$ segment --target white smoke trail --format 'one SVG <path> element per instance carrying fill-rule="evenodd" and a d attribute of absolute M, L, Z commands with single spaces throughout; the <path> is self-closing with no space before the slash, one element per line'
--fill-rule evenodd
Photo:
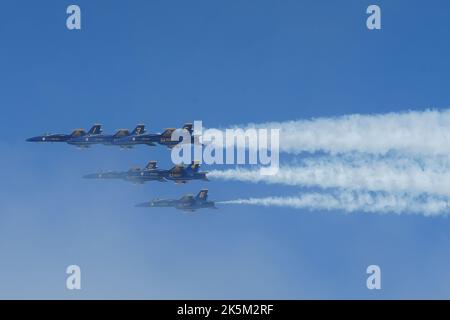
<path fill-rule="evenodd" d="M 253 204 L 271 206 L 286 206 L 311 209 L 338 209 L 350 212 L 356 211 L 371 212 L 421 213 L 425 215 L 438 215 L 447 214 L 450 195 L 450 110 L 428 110 L 376 115 L 351 115 L 339 117 L 245 125 L 242 129 L 280 129 L 280 152 L 295 154 L 312 153 L 326 154 L 322 156 L 313 155 L 294 164 L 282 166 L 276 175 L 261 175 L 259 170 L 245 169 L 217 170 L 208 173 L 210 178 L 251 182 L 263 182 L 305 187 L 318 187 L 324 191 L 313 193 L 308 193 L 295 197 L 277 197 L 241 199 L 226 203 Z M 330 189 L 336 190 L 330 193 Z"/>
<path fill-rule="evenodd" d="M 315 210 L 341 210 L 347 212 L 386 213 L 409 214 L 420 214 L 426 216 L 442 216 L 447 215 L 450 211 L 450 203 L 449 198 L 428 195 L 416 196 L 405 194 L 390 194 L 382 193 L 354 192 L 343 190 L 338 190 L 330 194 L 316 193 L 306 193 L 291 197 L 275 197 L 259 198 L 239 199 L 235 200 L 218 202 L 224 204 L 240 204 L 265 206 L 288 207 L 300 209 Z"/>
<path fill-rule="evenodd" d="M 450 155 L 450 110 L 439 111 L 435 110 L 413 111 L 402 113 L 390 113 L 378 115 L 350 115 L 332 118 L 323 118 L 283 122 L 275 122 L 259 124 L 250 124 L 243 127 L 250 128 L 280 128 L 280 151 L 288 153 L 315 152 L 321 151 L 333 154 L 338 154 L 352 152 L 368 153 L 378 155 L 384 155 L 392 151 L 397 151 L 404 154 L 417 155 Z"/>
<path fill-rule="evenodd" d="M 450 196 L 450 162 L 447 158 L 441 159 L 424 159 L 420 161 L 401 158 L 376 158 L 364 156 L 334 157 L 324 157 L 304 159 L 297 166 L 281 166 L 276 175 L 261 175 L 258 170 L 241 168 L 224 170 L 214 170 L 209 173 L 208 177 L 215 179 L 243 181 L 256 183 L 261 182 L 272 184 L 281 184 L 293 186 L 329 188 L 341 188 L 351 190 L 397 192 L 405 192 L 413 194 L 427 193 L 429 194 Z"/>

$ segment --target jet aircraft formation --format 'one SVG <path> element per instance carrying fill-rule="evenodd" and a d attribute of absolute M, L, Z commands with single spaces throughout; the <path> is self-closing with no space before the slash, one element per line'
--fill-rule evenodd
<path fill-rule="evenodd" d="M 69 134 L 45 134 L 27 139 L 26 141 L 43 143 L 47 142 L 56 143 L 62 142 L 82 148 L 88 148 L 94 145 L 118 146 L 121 148 L 132 148 L 138 145 L 156 146 L 157 144 L 165 146 L 170 149 L 181 143 L 195 143 L 192 133 L 192 123 L 187 123 L 180 129 L 188 131 L 191 141 L 185 142 L 181 136 L 178 140 L 172 141 L 172 134 L 177 128 L 167 128 L 161 133 L 146 133 L 145 125 L 139 124 L 131 132 L 127 129 L 121 129 L 112 134 L 103 134 L 102 125 L 96 124 L 87 132 L 83 129 L 75 129 Z M 172 181 L 177 184 L 183 184 L 193 180 L 208 181 L 207 176 L 207 172 L 201 172 L 199 163 L 195 161 L 188 165 L 177 165 L 169 169 L 159 169 L 156 161 L 151 161 L 143 168 L 132 168 L 127 171 L 110 171 L 88 174 L 83 177 L 87 179 L 119 179 L 131 182 L 135 184 L 142 184 L 149 181 L 156 181 L 163 182 Z M 196 196 L 189 194 L 183 196 L 179 199 L 155 199 L 152 201 L 139 204 L 135 207 L 171 207 L 182 210 L 186 212 L 193 212 L 198 209 L 208 208 L 216 209 L 214 201 L 208 201 L 208 189 L 202 189 Z"/>
<path fill-rule="evenodd" d="M 167 128 L 161 133 L 146 133 L 145 125 L 139 123 L 134 130 L 130 132 L 128 129 L 119 129 L 115 134 L 104 134 L 100 124 L 96 124 L 87 132 L 83 129 L 75 129 L 71 134 L 45 134 L 27 139 L 28 142 L 62 142 L 82 148 L 87 148 L 93 145 L 102 144 L 112 146 L 118 146 L 122 148 L 131 148 L 134 146 L 141 144 L 151 146 L 156 146 L 156 143 L 171 148 L 182 142 L 182 137 L 174 141 L 172 139 L 172 134 L 177 128 Z M 191 143 L 194 143 L 194 139 L 192 133 L 192 123 L 186 123 L 181 129 L 188 131 L 191 137 Z"/>

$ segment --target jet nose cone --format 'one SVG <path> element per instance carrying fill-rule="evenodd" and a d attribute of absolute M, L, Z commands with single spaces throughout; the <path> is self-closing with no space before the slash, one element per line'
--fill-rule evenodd
<path fill-rule="evenodd" d="M 151 206 L 151 204 L 147 202 L 143 202 L 145 203 L 136 204 L 135 207 L 147 207 Z"/>
<path fill-rule="evenodd" d="M 39 137 L 32 137 L 25 140 L 28 142 L 35 142 L 43 140 Z"/>
<path fill-rule="evenodd" d="M 37 136 L 33 137 L 26 139 L 27 142 L 44 142 L 48 139 L 47 138 L 46 136 Z"/>
<path fill-rule="evenodd" d="M 92 179 L 99 178 L 99 174 L 86 174 L 88 175 L 84 175 L 83 178 L 86 179 Z"/>

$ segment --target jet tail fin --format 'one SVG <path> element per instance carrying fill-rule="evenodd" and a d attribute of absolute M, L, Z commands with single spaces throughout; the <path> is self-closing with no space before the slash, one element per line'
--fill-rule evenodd
<path fill-rule="evenodd" d="M 144 133 L 145 131 L 145 125 L 143 124 L 138 124 L 135 129 L 130 133 L 133 135 L 139 135 Z"/>
<path fill-rule="evenodd" d="M 199 161 L 192 161 L 191 163 L 186 169 L 189 171 L 196 173 L 199 171 L 200 166 Z"/>
<path fill-rule="evenodd" d="M 88 134 L 92 135 L 99 134 L 102 132 L 102 125 L 100 124 L 94 124 L 90 130 L 89 129 Z"/>
<path fill-rule="evenodd" d="M 151 160 L 153 161 L 149 161 L 149 162 L 145 168 L 148 169 L 156 169 L 157 167 L 157 161 Z"/>
<path fill-rule="evenodd" d="M 197 194 L 196 198 L 197 200 L 206 201 L 208 196 L 208 189 L 203 189 Z"/>
<path fill-rule="evenodd" d="M 185 123 L 182 128 L 183 129 L 187 130 L 191 135 L 193 131 L 193 124 L 191 123 Z"/>

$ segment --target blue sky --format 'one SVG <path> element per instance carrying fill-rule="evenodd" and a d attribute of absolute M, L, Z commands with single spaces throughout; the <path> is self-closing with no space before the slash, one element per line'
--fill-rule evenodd
<path fill-rule="evenodd" d="M 0 193 L 0 298 L 130 298 L 147 299 L 182 298 L 363 298 L 449 298 L 450 240 L 448 218 L 367 214 L 240 206 L 221 206 L 220 210 L 190 216 L 176 210 L 143 210 L 132 206 L 155 197 L 177 197 L 208 186 L 213 201 L 294 193 L 293 187 L 218 181 L 181 185 L 149 183 L 141 187 L 119 181 L 82 181 L 82 175 L 104 169 L 125 169 L 157 159 L 161 167 L 171 167 L 169 152 L 163 148 L 141 147 L 126 151 L 100 146 L 83 151 L 67 145 L 32 145 L 24 139 L 47 131 L 65 132 L 100 121 L 107 132 L 144 122 L 152 132 L 200 119 L 207 127 L 336 116 L 354 113 L 367 114 L 449 107 L 450 43 L 448 39 L 448 1 L 310 1 L 75 1 L 82 9 L 82 31 L 68 31 L 65 26 L 67 1 L 3 1 L 0 22 L 0 123 L 2 151 Z M 65 290 L 66 267 L 74 263 L 82 268 L 82 291 Z M 382 7 L 382 31 L 368 31 L 365 24 L 367 6 L 375 3 Z M 382 268 L 382 290 L 367 290 L 365 269 L 372 263 Z"/>

